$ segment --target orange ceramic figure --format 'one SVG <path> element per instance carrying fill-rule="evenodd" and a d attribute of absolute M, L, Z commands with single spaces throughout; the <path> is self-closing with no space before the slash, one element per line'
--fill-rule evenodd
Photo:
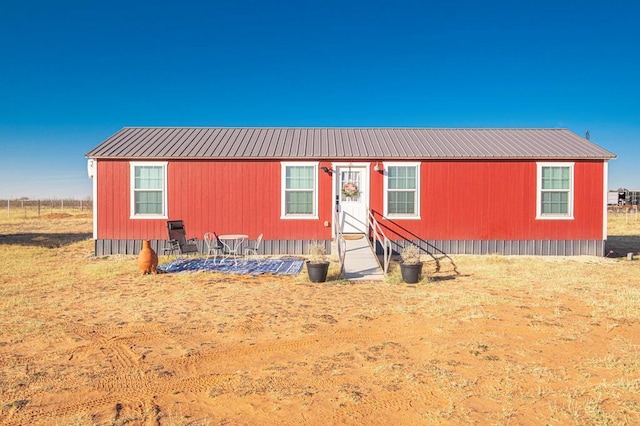
<path fill-rule="evenodd" d="M 158 260 L 156 252 L 151 248 L 149 240 L 143 240 L 143 245 L 138 257 L 138 264 L 139 268 L 143 271 L 143 275 L 152 273 L 155 274 L 157 270 Z"/>

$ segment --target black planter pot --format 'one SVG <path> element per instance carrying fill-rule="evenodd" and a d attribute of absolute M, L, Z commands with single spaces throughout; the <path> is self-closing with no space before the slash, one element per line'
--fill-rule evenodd
<path fill-rule="evenodd" d="M 318 263 L 312 263 L 308 261 L 306 263 L 307 267 L 308 275 L 311 282 L 317 283 L 326 281 L 328 270 L 330 263 L 329 261 Z"/>
<path fill-rule="evenodd" d="M 401 273 L 402 279 L 403 277 L 404 282 L 411 284 L 415 284 L 420 280 L 421 276 L 421 272 L 423 264 L 421 263 L 415 264 L 408 264 L 400 263 Z"/>

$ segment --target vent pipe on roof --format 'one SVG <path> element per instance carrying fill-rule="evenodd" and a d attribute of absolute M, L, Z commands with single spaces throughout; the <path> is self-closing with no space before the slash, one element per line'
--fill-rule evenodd
<path fill-rule="evenodd" d="M 589 130 L 587 130 L 585 136 L 586 139 L 589 140 L 590 140 L 590 134 Z"/>

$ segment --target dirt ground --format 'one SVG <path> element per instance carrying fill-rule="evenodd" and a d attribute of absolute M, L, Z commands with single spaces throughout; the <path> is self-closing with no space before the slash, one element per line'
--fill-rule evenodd
<path fill-rule="evenodd" d="M 309 283 L 303 273 L 297 277 L 267 276 L 251 277 L 204 273 L 140 276 L 134 258 L 119 256 L 101 259 L 91 257 L 92 243 L 83 224 L 75 234 L 77 241 L 50 233 L 5 227 L 0 246 L 2 304 L 0 346 L 0 424 L 97 425 L 255 425 L 544 424 L 640 424 L 640 291 L 638 262 L 604 258 L 531 258 L 454 256 L 459 276 L 446 267 L 425 284 L 409 285 L 396 282 L 349 282 Z"/>

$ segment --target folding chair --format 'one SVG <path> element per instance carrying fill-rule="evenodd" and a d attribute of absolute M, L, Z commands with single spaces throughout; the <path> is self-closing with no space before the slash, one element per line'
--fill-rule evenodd
<path fill-rule="evenodd" d="M 263 234 L 261 233 L 258 237 L 255 243 L 255 245 L 247 247 L 244 250 L 244 255 L 246 256 L 253 255 L 254 259 L 258 261 L 259 263 L 260 259 L 258 256 L 258 252 L 261 242 L 262 242 Z"/>
<path fill-rule="evenodd" d="M 204 236 L 204 240 L 207 252 L 206 255 L 209 256 L 213 254 L 214 258 L 213 257 L 214 264 L 219 254 L 224 256 L 224 246 L 220 240 L 215 232 L 207 232 Z"/>
<path fill-rule="evenodd" d="M 174 220 L 172 221 L 167 221 L 168 239 L 168 247 L 165 247 L 164 251 L 172 253 L 185 254 L 198 253 L 197 239 L 193 238 L 191 239 L 187 239 L 183 220 Z"/>

